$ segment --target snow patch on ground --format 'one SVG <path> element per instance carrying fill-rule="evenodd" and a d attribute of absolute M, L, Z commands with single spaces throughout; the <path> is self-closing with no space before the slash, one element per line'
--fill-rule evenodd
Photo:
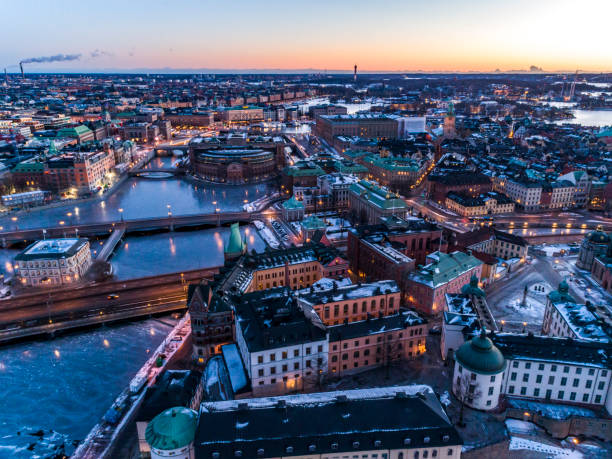
<path fill-rule="evenodd" d="M 509 450 L 526 450 L 538 452 L 549 455 L 549 457 L 555 458 L 564 458 L 579 459 L 584 458 L 584 455 L 578 451 L 566 449 L 518 437 L 513 436 L 510 441 Z"/>
<path fill-rule="evenodd" d="M 444 391 L 444 392 L 440 397 L 440 401 L 444 406 L 448 407 L 451 403 L 449 393 L 448 391 Z"/>
<path fill-rule="evenodd" d="M 506 419 L 505 422 L 507 428 L 510 433 L 515 434 L 528 434 L 536 432 L 536 427 L 533 423 L 525 421 L 514 419 Z"/>

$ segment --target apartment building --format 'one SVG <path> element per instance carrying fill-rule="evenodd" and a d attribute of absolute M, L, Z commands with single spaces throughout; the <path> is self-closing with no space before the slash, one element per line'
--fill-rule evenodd
<path fill-rule="evenodd" d="M 41 286 L 56 286 L 75 283 L 83 277 L 92 264 L 92 260 L 89 241 L 81 238 L 63 238 L 59 239 L 48 239 L 35 242 L 18 254 L 15 259 L 17 274 L 23 285 L 40 287 Z"/>
<path fill-rule="evenodd" d="M 287 287 L 279 287 L 260 292 L 254 292 L 235 298 L 236 330 L 236 341 L 247 374 L 251 381 L 253 395 L 266 394 L 285 393 L 314 387 L 327 372 L 328 342 L 325 326 L 315 314 L 306 315 L 298 305 L 296 299 Z"/>

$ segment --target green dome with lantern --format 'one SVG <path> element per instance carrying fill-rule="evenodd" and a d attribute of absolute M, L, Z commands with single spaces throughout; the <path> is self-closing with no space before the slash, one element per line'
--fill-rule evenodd
<path fill-rule="evenodd" d="M 553 303 L 568 302 L 575 303 L 574 299 L 569 293 L 569 284 L 564 280 L 559 283 L 557 290 L 550 292 L 548 296 L 549 300 Z"/>
<path fill-rule="evenodd" d="M 164 411 L 155 417 L 148 425 L 145 432 L 145 438 L 148 444 L 153 448 L 166 451 L 181 448 L 188 445 L 194 441 L 197 425 L 197 414 L 194 410 L 184 407 L 174 407 Z"/>
<path fill-rule="evenodd" d="M 596 230 L 588 233 L 586 237 L 588 241 L 597 244 L 606 244 L 610 243 L 611 239 L 610 235 L 603 231 L 603 225 L 598 225 Z"/>
<path fill-rule="evenodd" d="M 491 375 L 501 373 L 506 367 L 506 361 L 501 352 L 486 335 L 484 328 L 479 335 L 461 345 L 455 354 L 455 360 L 468 370 L 478 374 Z"/>

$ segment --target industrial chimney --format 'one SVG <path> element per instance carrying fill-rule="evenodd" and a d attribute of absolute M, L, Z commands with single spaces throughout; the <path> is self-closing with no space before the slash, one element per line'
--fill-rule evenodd
<path fill-rule="evenodd" d="M 19 64 L 20 66 L 22 77 L 23 79 L 24 77 L 24 73 L 23 64 L 21 61 Z"/>
<path fill-rule="evenodd" d="M 354 81 L 356 81 L 357 77 L 357 66 L 355 63 L 354 68 Z"/>

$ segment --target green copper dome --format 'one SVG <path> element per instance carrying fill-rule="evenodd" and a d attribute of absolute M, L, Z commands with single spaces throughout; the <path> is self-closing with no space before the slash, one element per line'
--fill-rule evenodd
<path fill-rule="evenodd" d="M 569 295 L 569 286 L 565 280 L 560 282 L 557 290 L 550 292 L 548 296 L 549 300 L 553 303 L 565 302 L 569 302 L 573 303 L 576 301 Z"/>
<path fill-rule="evenodd" d="M 283 208 L 288 209 L 286 210 L 297 209 L 302 209 L 304 208 L 304 204 L 296 199 L 295 196 L 291 196 L 291 198 L 286 201 L 282 204 Z"/>
<path fill-rule="evenodd" d="M 172 450 L 184 447 L 193 442 L 197 426 L 197 414 L 195 411 L 185 407 L 173 407 L 156 416 L 147 426 L 145 434 L 145 438 L 148 444 L 153 448 L 160 450 Z"/>
<path fill-rule="evenodd" d="M 587 234 L 586 238 L 591 242 L 601 244 L 605 244 L 609 243 L 611 239 L 609 235 L 603 231 L 603 227 L 600 225 L 598 225 L 597 229 Z"/>
<path fill-rule="evenodd" d="M 496 347 L 483 331 L 480 335 L 467 342 L 460 346 L 455 355 L 456 361 L 467 369 L 478 374 L 497 374 L 503 371 L 506 366 L 506 361 L 500 350 Z"/>

